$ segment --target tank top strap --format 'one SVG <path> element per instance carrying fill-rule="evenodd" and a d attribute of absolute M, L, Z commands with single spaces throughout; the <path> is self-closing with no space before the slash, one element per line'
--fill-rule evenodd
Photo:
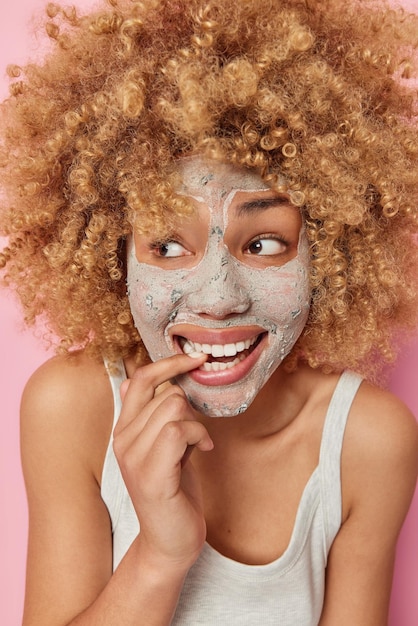
<path fill-rule="evenodd" d="M 115 363 L 109 363 L 105 358 L 104 362 L 108 375 L 112 390 L 114 405 L 114 410 L 112 432 L 119 417 L 122 405 L 120 395 L 120 387 L 121 385 L 127 377 L 125 367 L 122 359 Z"/>
<path fill-rule="evenodd" d="M 362 381 L 362 376 L 350 371 L 344 371 L 340 377 L 333 394 L 328 408 L 324 424 L 320 452 L 319 469 L 320 479 L 321 504 L 323 509 L 324 529 L 324 544 L 325 554 L 328 555 L 330 547 L 341 525 L 342 513 L 341 472 L 341 457 L 345 428 L 352 403 Z"/>
<path fill-rule="evenodd" d="M 124 493 L 124 485 L 117 461 L 113 451 L 113 432 L 119 417 L 122 405 L 120 394 L 120 386 L 126 378 L 126 371 L 123 361 L 121 360 L 115 364 L 104 360 L 112 390 L 114 405 L 113 426 L 104 461 L 101 484 L 101 494 L 110 514 L 112 529 L 116 528 L 119 518 L 120 511 Z"/>

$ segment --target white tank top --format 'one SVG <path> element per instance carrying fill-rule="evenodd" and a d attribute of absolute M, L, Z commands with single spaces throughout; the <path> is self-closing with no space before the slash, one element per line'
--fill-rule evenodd
<path fill-rule="evenodd" d="M 362 380 L 356 373 L 343 372 L 333 394 L 325 419 L 321 443 L 319 463 L 307 483 L 300 501 L 290 542 L 286 550 L 277 560 L 265 565 L 247 565 L 227 558 L 206 543 L 198 559 L 188 572 L 171 626 L 317 626 L 323 608 L 327 555 L 341 524 L 341 486 L 340 473 L 341 453 L 345 426 L 352 401 Z M 114 570 L 139 532 L 139 524 L 113 452 L 111 438 L 105 460 L 102 479 L 102 497 L 108 508 L 112 522 Z M 118 418 L 121 407 L 119 388 L 126 376 L 124 370 L 118 375 L 109 374 L 114 396 L 114 425 Z"/>

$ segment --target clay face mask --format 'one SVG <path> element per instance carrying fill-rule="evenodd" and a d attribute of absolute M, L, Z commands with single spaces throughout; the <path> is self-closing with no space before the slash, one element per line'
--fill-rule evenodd
<path fill-rule="evenodd" d="M 191 198 L 197 208 L 196 215 L 190 220 L 183 220 L 172 236 L 162 242 L 140 235 L 131 237 L 128 248 L 128 295 L 135 324 L 153 361 L 181 352 L 202 351 L 209 355 L 208 360 L 202 367 L 178 378 L 176 382 L 183 388 L 193 406 L 199 411 L 209 416 L 231 416 L 245 411 L 292 348 L 303 329 L 308 315 L 310 295 L 308 276 L 309 259 L 308 246 L 299 211 L 289 200 L 273 192 L 256 173 L 243 168 L 194 157 L 179 160 L 179 169 L 183 183 L 178 192 Z"/>

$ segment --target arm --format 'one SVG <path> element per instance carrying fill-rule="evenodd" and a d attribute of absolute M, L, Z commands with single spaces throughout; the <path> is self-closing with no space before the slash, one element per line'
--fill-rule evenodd
<path fill-rule="evenodd" d="M 103 367 L 94 365 L 80 356 L 78 365 L 70 364 L 71 358 L 51 361 L 40 369 L 27 385 L 22 401 L 22 460 L 29 504 L 29 541 L 24 626 L 55 626 L 68 624 L 157 625 L 169 624 L 186 574 L 191 564 L 190 553 L 183 558 L 172 558 L 160 548 L 164 543 L 160 536 L 150 537 L 144 531 L 134 542 L 116 572 L 112 575 L 112 551 L 110 523 L 107 510 L 100 496 L 100 480 L 104 456 L 111 429 L 113 406 L 109 384 Z M 178 406 L 170 400 L 168 391 L 153 403 L 154 391 L 161 377 L 174 368 L 162 363 L 146 367 L 150 375 L 142 375 L 129 387 L 122 412 L 120 429 L 126 437 L 118 452 L 123 464 L 124 453 L 132 459 L 124 464 L 132 466 L 125 471 L 129 484 L 135 484 L 130 473 L 138 471 L 138 459 L 135 455 L 135 443 L 143 444 L 143 437 L 138 437 L 153 414 L 157 413 L 158 431 L 142 450 L 143 456 L 158 458 L 160 450 L 165 458 L 170 458 L 167 449 L 173 450 L 173 427 L 166 429 L 170 436 L 161 436 L 164 424 L 171 420 L 182 422 L 183 417 L 169 406 Z M 200 444 L 188 435 L 186 428 L 179 438 L 175 452 L 177 473 L 187 443 Z M 148 504 L 150 518 L 159 507 L 159 515 L 164 518 L 164 501 Z M 180 370 L 191 369 L 190 360 L 180 356 Z M 148 394 L 152 402 L 140 402 Z M 165 410 L 155 411 L 155 403 Z M 138 503 L 138 493 L 134 493 L 134 502 Z M 195 545 L 195 559 L 199 551 Z M 138 422 L 138 412 L 143 418 Z"/>
<path fill-rule="evenodd" d="M 388 393 L 363 385 L 355 402 L 346 432 L 342 464 L 343 510 L 344 522 L 331 549 L 328 562 L 325 601 L 320 626 L 352 626 L 385 626 L 387 619 L 397 538 L 408 510 L 415 489 L 418 467 L 418 431 L 415 419 L 401 402 Z"/>

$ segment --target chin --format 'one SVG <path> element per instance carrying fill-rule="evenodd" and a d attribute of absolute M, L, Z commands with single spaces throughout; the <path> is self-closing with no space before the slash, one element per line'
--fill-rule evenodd
<path fill-rule="evenodd" d="M 252 390 L 239 388 L 234 389 L 233 386 L 225 386 L 221 387 L 209 386 L 207 387 L 199 386 L 182 376 L 175 379 L 177 383 L 185 393 L 187 398 L 194 410 L 205 416 L 217 418 L 224 417 L 232 417 L 243 414 L 250 406 L 259 392 L 261 387 Z"/>
<path fill-rule="evenodd" d="M 209 405 L 205 402 L 195 401 L 194 398 L 188 395 L 187 397 L 189 401 L 193 408 L 201 414 L 211 418 L 226 418 L 233 417 L 239 415 L 243 413 L 248 409 L 248 405 L 240 405 L 239 407 L 233 406 L 229 407 L 229 406 L 216 407 L 212 405 L 214 404 Z"/>

